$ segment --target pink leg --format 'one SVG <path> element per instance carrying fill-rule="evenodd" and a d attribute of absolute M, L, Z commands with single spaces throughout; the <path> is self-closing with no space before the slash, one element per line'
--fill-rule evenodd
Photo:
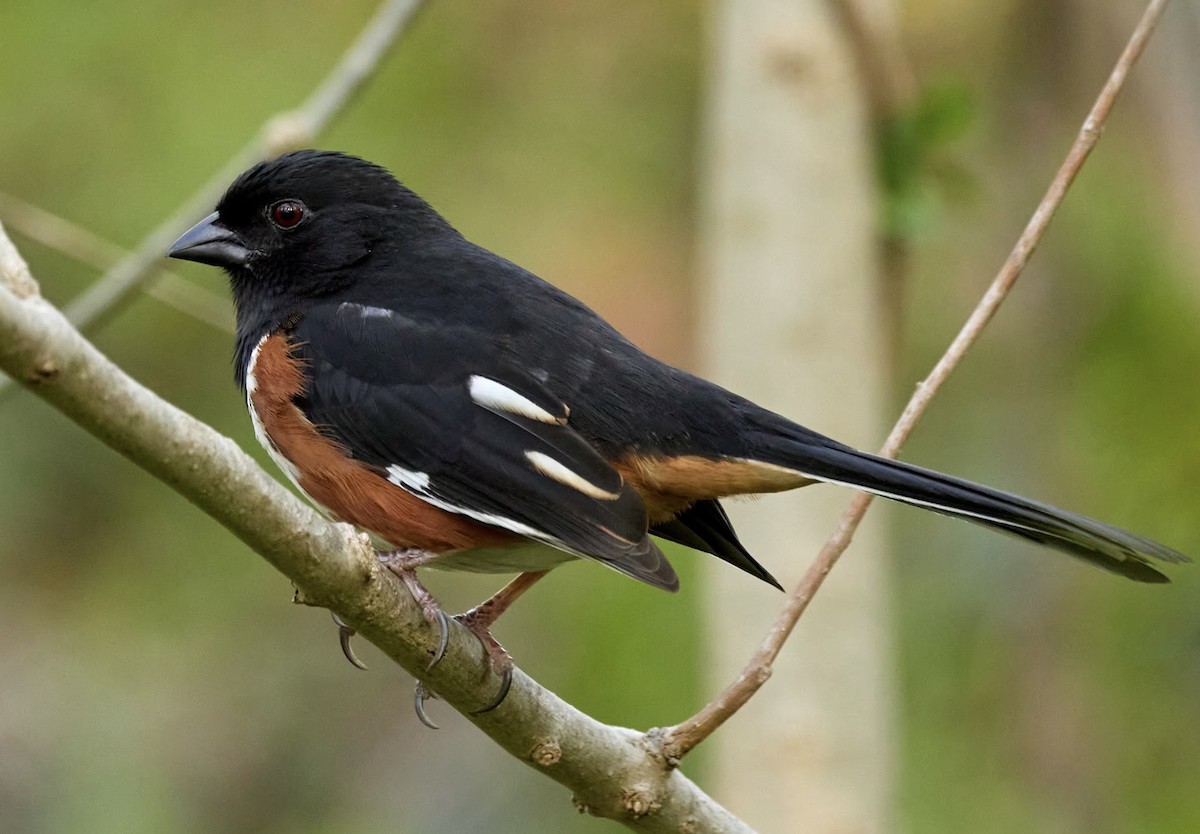
<path fill-rule="evenodd" d="M 474 713 L 479 714 L 493 710 L 502 703 L 512 684 L 512 658 L 503 647 L 490 633 L 490 628 L 496 621 L 514 602 L 547 573 L 547 571 L 523 572 L 487 600 L 454 618 L 476 635 L 483 645 L 496 671 L 503 676 L 498 696 L 488 705 Z M 424 551 L 410 549 L 378 553 L 381 563 L 402 580 L 415 600 L 420 604 L 427 622 L 439 625 L 439 642 L 429 665 L 430 669 L 441 660 L 448 645 L 449 629 L 445 614 L 436 600 L 417 578 L 415 569 L 432 561 L 437 556 Z M 429 720 L 423 704 L 432 694 L 418 681 L 415 697 L 415 707 L 419 720 L 432 729 L 438 728 Z M 360 668 L 364 668 L 349 648 L 349 639 L 355 632 L 334 615 L 339 627 L 343 651 L 351 662 Z"/>
<path fill-rule="evenodd" d="M 455 618 L 479 638 L 490 658 L 494 667 L 502 676 L 502 682 L 497 697 L 488 705 L 473 713 L 480 714 L 488 712 L 499 706 L 507 695 L 512 683 L 512 660 L 510 655 L 490 633 L 490 628 L 512 603 L 546 574 L 547 570 L 522 573 L 487 600 Z"/>
<path fill-rule="evenodd" d="M 400 549 L 377 553 L 380 562 L 404 582 L 410 593 L 420 605 L 427 622 L 439 626 L 439 644 L 434 653 L 430 666 L 440 660 L 445 651 L 449 636 L 449 629 L 446 616 L 435 599 L 416 577 L 415 569 L 433 560 L 437 555 L 415 549 Z M 339 640 L 344 655 L 352 665 L 364 671 L 367 667 L 355 655 L 350 641 L 356 632 L 335 613 L 333 617 L 339 629 Z"/>

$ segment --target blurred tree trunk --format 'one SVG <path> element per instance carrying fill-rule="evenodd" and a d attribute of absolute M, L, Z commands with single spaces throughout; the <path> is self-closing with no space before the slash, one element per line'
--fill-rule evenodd
<path fill-rule="evenodd" d="M 704 369 L 714 380 L 821 431 L 858 446 L 875 446 L 882 436 L 879 416 L 888 399 L 882 352 L 876 193 L 866 92 L 830 0 L 727 0 L 716 5 L 705 183 L 704 282 L 699 323 Z M 715 796 L 763 832 L 892 832 L 893 696 L 885 554 L 878 518 L 868 519 L 851 550 L 824 586 L 780 658 L 770 683 L 715 738 Z M 749 549 L 788 586 L 795 582 L 833 528 L 849 494 L 833 487 L 816 487 L 729 508 Z M 783 599 L 715 561 L 710 563 L 711 688 L 727 684 L 763 637 Z M 870 0 L 870 14 L 888 14 L 888 0 Z"/>

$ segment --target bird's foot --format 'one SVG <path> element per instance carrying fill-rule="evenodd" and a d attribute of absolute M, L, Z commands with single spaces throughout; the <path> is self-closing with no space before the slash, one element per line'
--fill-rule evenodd
<path fill-rule="evenodd" d="M 481 642 L 495 671 L 501 676 L 501 683 L 495 698 L 483 708 L 473 711 L 471 715 L 480 715 L 496 709 L 505 699 L 511 687 L 513 664 L 512 658 L 499 642 L 491 635 L 486 622 L 478 621 L 473 616 L 478 608 L 452 617 L 473 633 Z M 438 695 L 428 689 L 423 681 L 418 681 L 414 693 L 414 708 L 420 722 L 431 729 L 439 728 L 429 717 L 425 708 L 426 701 Z M 442 657 L 438 656 L 430 664 L 431 669 Z"/>
<path fill-rule="evenodd" d="M 356 634 L 356 630 L 350 626 L 336 613 L 331 611 L 332 618 L 339 630 L 339 641 L 341 649 L 344 655 L 349 662 L 358 669 L 366 671 L 368 668 L 356 655 L 351 644 L 351 638 Z"/>
<path fill-rule="evenodd" d="M 401 549 L 378 553 L 379 561 L 402 580 L 414 598 L 421 606 L 426 620 L 431 624 L 437 624 L 439 628 L 439 642 L 430 664 L 430 668 L 439 661 L 444 653 L 449 640 L 449 630 L 446 616 L 435 599 L 416 578 L 415 569 L 433 560 L 437 555 L 415 549 Z M 357 632 L 335 613 L 331 612 L 333 619 L 339 630 L 339 643 L 345 657 L 356 668 L 367 670 L 367 666 L 354 654 L 351 639 Z"/>
<path fill-rule="evenodd" d="M 431 668 L 441 660 L 445 653 L 449 639 L 449 627 L 446 615 L 433 595 L 425 588 L 416 575 L 416 568 L 432 561 L 436 556 L 425 551 L 413 550 L 397 550 L 378 554 L 379 561 L 402 581 L 416 602 L 421 606 L 423 614 L 427 622 L 438 627 L 438 643 L 434 650 L 427 668 Z"/>
<path fill-rule="evenodd" d="M 422 551 L 394 551 L 380 555 L 381 562 L 403 581 L 411 594 L 421 607 L 427 622 L 438 625 L 438 642 L 427 668 L 431 669 L 444 658 L 449 640 L 449 619 L 436 600 L 417 578 L 415 568 L 432 561 L 431 555 Z M 487 629 L 496 617 L 479 618 L 474 613 L 485 606 L 480 606 L 456 618 L 481 640 L 495 667 L 503 676 L 500 697 L 479 712 L 485 712 L 495 708 L 505 697 L 511 684 L 512 660 Z M 414 706 L 419 722 L 432 729 L 439 729 L 425 711 L 425 702 L 436 695 L 418 680 L 414 694 Z M 497 657 L 503 661 L 497 664 Z"/>
<path fill-rule="evenodd" d="M 496 696 L 488 705 L 471 713 L 475 715 L 487 713 L 497 708 L 506 698 L 511 688 L 513 675 L 513 660 L 501 644 L 491 635 L 490 628 L 514 601 L 545 575 L 545 571 L 522 573 L 490 598 L 479 605 L 453 618 L 473 633 L 481 642 L 495 670 L 501 677 L 501 683 Z M 419 686 L 417 697 L 422 702 L 422 690 Z"/>
<path fill-rule="evenodd" d="M 511 656 L 490 633 L 490 628 L 511 603 L 543 576 L 546 572 L 527 572 L 519 576 L 486 601 L 454 618 L 479 639 L 501 681 L 496 697 L 486 706 L 471 713 L 477 715 L 493 711 L 505 700 L 511 688 L 513 676 L 513 662 Z M 378 554 L 381 563 L 402 580 L 415 600 L 421 607 L 427 622 L 438 625 L 438 641 L 427 668 L 431 669 L 444 657 L 449 641 L 449 619 L 433 596 L 416 577 L 415 569 L 432 561 L 436 555 L 417 550 L 398 550 Z M 436 695 L 419 680 L 414 695 L 415 710 L 421 723 L 432 729 L 439 728 L 429 718 L 425 710 L 425 702 Z M 350 642 L 355 630 L 334 614 L 343 651 L 349 661 L 358 668 L 366 668 L 353 653 Z"/>
<path fill-rule="evenodd" d="M 377 557 L 381 564 L 398 575 L 404 571 L 413 571 L 418 567 L 428 564 L 437 559 L 437 554 L 415 548 L 403 548 L 389 551 L 381 551 L 377 553 Z"/>
<path fill-rule="evenodd" d="M 501 683 L 496 696 L 488 705 L 472 712 L 474 716 L 495 710 L 505 699 L 511 687 L 513 672 L 513 661 L 511 656 L 490 632 L 490 628 L 502 611 L 495 611 L 488 606 L 492 599 L 453 618 L 474 634 L 480 641 L 491 662 L 493 668 L 501 677 Z"/>

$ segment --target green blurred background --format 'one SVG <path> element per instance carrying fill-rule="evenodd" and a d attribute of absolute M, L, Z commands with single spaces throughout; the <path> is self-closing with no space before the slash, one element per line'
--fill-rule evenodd
<path fill-rule="evenodd" d="M 369 675 L 345 664 L 327 613 L 290 605 L 290 585 L 209 518 L 24 392 L 0 404 L 0 832 L 216 832 L 615 831 L 573 810 L 563 789 L 511 760 L 443 706 L 430 706 L 445 728 L 430 734 L 410 714 L 411 681 L 363 644 Z M 710 9 L 698 2 L 432 2 L 375 81 L 320 142 L 386 164 L 471 237 L 580 295 L 651 352 L 689 368 L 695 341 L 691 305 Z M 1172 588 L 1142 588 L 956 523 L 898 510 L 894 572 L 900 680 L 898 822 L 909 831 L 1194 832 L 1200 824 L 1200 574 L 1181 569 Z M 929 414 L 905 457 L 1088 511 L 1198 554 L 1200 246 L 1200 14 L 1186 1 L 1172 9 L 1099 148 L 1010 304 Z M 372 14 L 373 3 L 100 0 L 85 4 L 0 4 L 0 188 L 130 247 L 239 148 L 268 115 L 299 103 Z M 903 1 L 903 40 L 933 114 L 888 148 L 890 191 L 881 209 L 912 246 L 896 404 L 934 360 L 1001 261 L 1057 164 L 1142 4 L 1130 0 Z M 525 670 L 599 719 L 641 728 L 672 722 L 703 704 L 701 626 L 694 554 L 676 553 L 686 590 L 669 597 L 585 564 L 563 568 L 506 617 L 498 632 Z M 231 377 L 229 336 L 145 296 L 94 338 L 135 377 L 261 456 Z M 69 301 L 96 273 L 13 232 L 50 300 Z M 465 607 L 494 589 L 495 579 L 435 576 L 432 585 L 450 609 Z M 214 271 L 172 264 L 199 284 L 224 292 Z M 704 753 L 687 770 L 704 783 Z"/>

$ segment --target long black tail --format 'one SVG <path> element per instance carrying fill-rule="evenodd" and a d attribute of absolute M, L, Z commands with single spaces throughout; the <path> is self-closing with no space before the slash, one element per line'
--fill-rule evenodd
<path fill-rule="evenodd" d="M 944 474 L 861 452 L 797 427 L 800 431 L 788 437 L 774 432 L 757 434 L 752 443 L 752 460 L 791 470 L 813 480 L 843 485 L 969 521 L 1044 544 L 1131 579 L 1144 582 L 1165 583 L 1170 580 L 1150 564 L 1151 559 L 1169 563 L 1191 562 L 1187 556 L 1142 536 L 1055 507 Z"/>

